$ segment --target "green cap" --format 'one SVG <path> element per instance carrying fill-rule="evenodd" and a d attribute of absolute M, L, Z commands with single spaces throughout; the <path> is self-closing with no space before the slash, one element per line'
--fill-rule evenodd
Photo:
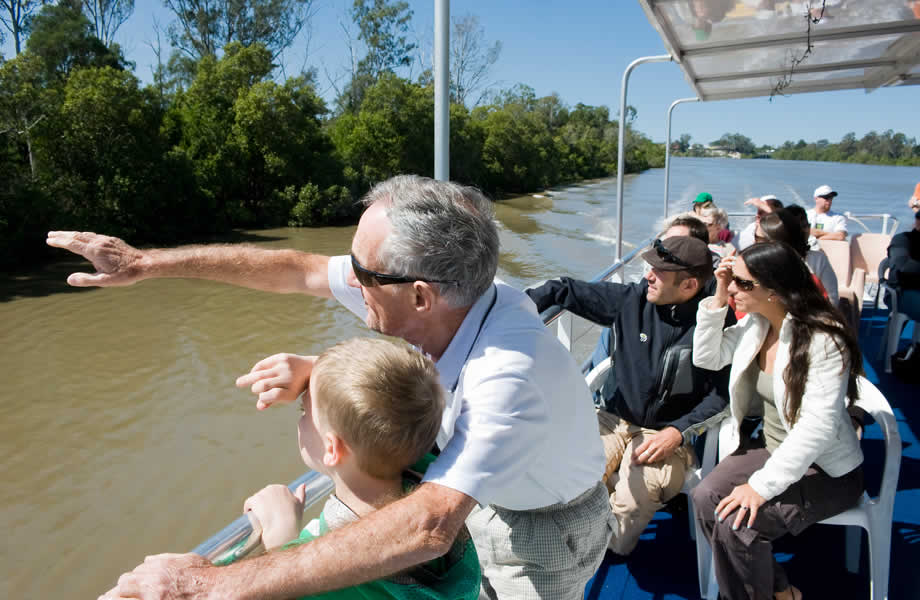
<path fill-rule="evenodd" d="M 712 194 L 706 192 L 702 192 L 696 196 L 696 200 L 695 198 L 694 203 L 698 203 L 713 202 Z"/>

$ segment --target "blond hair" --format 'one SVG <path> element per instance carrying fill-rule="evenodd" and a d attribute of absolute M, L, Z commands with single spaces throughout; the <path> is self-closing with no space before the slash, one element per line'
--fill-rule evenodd
<path fill-rule="evenodd" d="M 330 428 L 352 449 L 360 469 L 371 476 L 381 479 L 395 478 L 432 448 L 440 425 L 445 403 L 444 394 L 436 368 L 430 359 L 405 344 L 380 339 L 354 338 L 339 343 L 323 352 L 316 361 L 311 376 L 315 381 L 317 416 L 321 423 Z"/>
<path fill-rule="evenodd" d="M 728 225 L 728 217 L 725 211 L 713 205 L 709 207 L 705 207 L 700 211 L 699 216 L 704 223 L 709 224 L 715 224 L 722 228 L 726 228 Z"/>

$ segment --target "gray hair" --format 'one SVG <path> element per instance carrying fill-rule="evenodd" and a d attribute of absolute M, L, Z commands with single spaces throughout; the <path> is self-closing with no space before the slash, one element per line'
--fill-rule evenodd
<path fill-rule="evenodd" d="M 475 188 L 413 175 L 399 175 L 377 184 L 363 198 L 364 205 L 368 207 L 379 201 L 386 203 L 386 213 L 393 230 L 382 244 L 377 257 L 387 272 L 435 280 L 454 281 L 458 283 L 432 284 L 453 308 L 470 306 L 490 287 L 496 274 L 499 254 L 499 240 L 491 201 Z"/>
<path fill-rule="evenodd" d="M 728 217 L 726 212 L 720 208 L 714 206 L 703 208 L 700 212 L 700 216 L 704 223 L 713 223 L 722 228 L 726 228 L 728 224 Z"/>

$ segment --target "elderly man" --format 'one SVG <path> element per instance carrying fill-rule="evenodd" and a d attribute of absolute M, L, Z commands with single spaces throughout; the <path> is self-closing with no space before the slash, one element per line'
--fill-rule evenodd
<path fill-rule="evenodd" d="M 692 341 L 699 301 L 711 294 L 705 289 L 713 274 L 710 252 L 704 241 L 675 233 L 672 237 L 656 240 L 654 246 L 641 256 L 651 266 L 642 283 L 585 282 L 562 277 L 527 292 L 541 311 L 556 304 L 586 319 L 612 328 L 613 385 L 603 391 L 598 418 L 607 460 L 605 479 L 610 495 L 610 503 L 618 525 L 609 547 L 620 555 L 631 553 L 654 513 L 681 490 L 687 472 L 696 460 L 689 440 L 704 429 L 727 405 L 728 368 L 716 373 L 692 366 Z"/>
<path fill-rule="evenodd" d="M 209 246 L 140 252 L 117 239 L 69 232 L 51 232 L 48 243 L 87 256 L 99 271 L 96 275 L 74 274 L 67 279 L 72 285 L 123 285 L 151 277 L 198 277 L 276 292 L 298 292 L 337 299 L 375 330 L 411 342 L 435 360 L 449 398 L 437 442 L 442 451 L 415 492 L 347 526 L 302 546 L 215 569 L 195 555 L 160 555 L 122 577 L 109 595 L 148 598 L 287 598 L 314 594 L 381 578 L 446 553 L 466 520 L 483 568 L 483 598 L 582 598 L 585 584 L 600 563 L 613 526 L 603 483 L 604 456 L 590 395 L 574 359 L 544 327 L 529 298 L 495 279 L 499 242 L 489 200 L 475 189 L 414 176 L 400 176 L 379 184 L 369 192 L 349 255 L 334 257 L 240 246 Z M 260 407 L 293 401 L 306 388 L 313 362 L 311 357 L 278 354 L 259 363 L 237 383 L 251 386 Z"/>
<path fill-rule="evenodd" d="M 811 227 L 810 234 L 818 239 L 833 240 L 845 240 L 847 235 L 847 217 L 831 210 L 832 203 L 838 193 L 826 184 L 815 189 L 814 194 L 815 208 L 807 210 L 807 217 Z"/>

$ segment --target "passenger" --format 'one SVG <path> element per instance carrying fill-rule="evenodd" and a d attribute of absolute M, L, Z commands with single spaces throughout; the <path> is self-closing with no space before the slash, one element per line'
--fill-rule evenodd
<path fill-rule="evenodd" d="M 768 241 L 783 242 L 792 247 L 801 258 L 805 260 L 809 251 L 805 234 L 802 229 L 799 221 L 794 212 L 789 212 L 785 208 L 765 216 L 759 222 L 755 239 L 759 242 Z M 808 267 L 818 288 L 822 295 L 830 300 L 829 292 L 820 277 Z M 836 276 L 834 276 L 833 283 L 836 297 Z M 836 306 L 836 302 L 832 301 L 832 306 Z"/>
<path fill-rule="evenodd" d="M 579 281 L 564 277 L 527 291 L 541 312 L 555 304 L 593 322 L 614 328 L 612 351 L 614 384 L 605 390 L 597 416 L 608 461 L 604 479 L 610 492 L 610 504 L 617 519 L 617 530 L 610 543 L 610 549 L 621 556 L 631 552 L 656 511 L 681 491 L 687 471 L 695 464 L 695 455 L 689 439 L 703 431 L 709 421 L 726 407 L 728 368 L 715 372 L 693 367 L 690 358 L 697 305 L 707 294 L 703 289 L 712 276 L 710 253 L 705 243 L 692 237 L 677 236 L 658 241 L 641 256 L 652 268 L 641 283 L 627 284 Z"/>
<path fill-rule="evenodd" d="M 823 185 L 814 190 L 815 208 L 807 211 L 808 220 L 811 227 L 811 234 L 818 239 L 833 240 L 845 240 L 847 235 L 847 220 L 846 216 L 831 210 L 832 203 L 838 193 L 827 185 Z"/>
<path fill-rule="evenodd" d="M 726 236 L 724 232 L 732 233 L 728 228 L 728 217 L 724 210 L 714 206 L 702 209 L 699 213 L 699 218 L 706 225 L 708 233 L 708 245 L 710 250 L 717 255 L 720 259 L 730 254 L 734 254 L 735 250 L 734 246 L 728 243 L 732 236 Z"/>
<path fill-rule="evenodd" d="M 692 212 L 698 215 L 702 209 L 714 206 L 713 196 L 707 192 L 701 192 L 695 198 L 692 205 Z"/>
<path fill-rule="evenodd" d="M 805 256 L 805 261 L 809 268 L 820 280 L 832 305 L 837 306 L 839 302 L 838 280 L 827 256 L 819 245 L 811 243 L 810 228 L 805 209 L 799 205 L 793 204 L 782 210 L 796 218 L 807 241 L 808 251 Z"/>
<path fill-rule="evenodd" d="M 380 339 L 353 339 L 340 343 L 322 353 L 316 360 L 306 390 L 301 396 L 301 415 L 296 432 L 300 454 L 307 467 L 330 476 L 336 488 L 325 504 L 322 514 L 301 530 L 305 489 L 303 485 L 293 493 L 284 485 L 269 485 L 245 501 L 244 510 L 254 512 L 262 526 L 262 543 L 268 551 L 306 543 L 364 517 L 409 492 L 419 481 L 403 473 L 433 447 L 446 402 L 437 371 L 431 360 L 409 346 Z M 473 544 L 464 526 L 447 555 L 389 578 L 379 579 L 325 595 L 330 598 L 377 598 L 478 599 L 480 588 L 480 570 Z"/>
<path fill-rule="evenodd" d="M 692 237 L 708 244 L 709 235 L 705 224 L 691 212 L 677 215 L 669 219 L 663 219 L 655 229 L 662 232 L 657 236 L 662 240 L 675 236 Z M 602 327 L 597 343 L 588 363 L 588 370 L 592 369 L 610 356 L 610 335 L 611 331 L 609 327 Z M 611 370 L 595 397 L 596 404 L 601 397 L 611 397 L 615 386 L 615 379 L 613 370 Z M 714 280 L 710 280 L 706 286 L 706 295 L 711 295 L 714 290 Z M 710 251 L 713 262 L 713 269 L 722 258 L 717 254 Z"/>
<path fill-rule="evenodd" d="M 735 237 L 735 243 L 738 250 L 742 250 L 755 243 L 755 234 L 757 225 L 763 216 L 777 210 L 783 208 L 783 203 L 773 195 L 766 195 L 758 198 L 753 198 L 748 200 L 743 204 L 755 206 L 756 210 L 755 220 L 739 232 L 738 236 Z"/>
<path fill-rule="evenodd" d="M 344 528 L 303 546 L 223 566 L 219 581 L 212 576 L 209 563 L 194 555 L 168 555 L 143 563 L 111 593 L 129 596 L 144 588 L 143 599 L 162 597 L 166 584 L 183 588 L 200 581 L 199 597 L 225 597 L 249 594 L 309 595 L 379 579 L 447 553 L 466 520 L 483 570 L 483 596 L 490 598 L 581 598 L 586 584 L 602 560 L 614 524 L 603 482 L 604 456 L 591 397 L 575 359 L 545 327 L 525 294 L 495 280 L 500 244 L 490 201 L 476 189 L 415 176 L 398 176 L 376 185 L 363 199 L 367 207 L 359 222 L 349 255 L 335 257 L 234 245 L 223 245 L 140 251 L 115 238 L 75 232 L 51 232 L 47 243 L 85 255 L 100 272 L 69 276 L 72 285 L 125 285 L 152 277 L 200 277 L 268 291 L 305 293 L 338 300 L 378 332 L 407 340 L 434 359 L 449 397 L 437 441 L 441 451 L 414 492 Z M 314 359 L 279 353 L 260 362 L 236 383 L 259 395 L 257 407 L 293 402 L 309 376 Z M 289 569 L 274 568 L 280 554 Z"/>
<path fill-rule="evenodd" d="M 772 554 L 772 541 L 785 533 L 797 534 L 810 525 L 854 506 L 863 492 L 862 454 L 856 432 L 847 413 L 847 404 L 855 399 L 862 362 L 857 340 L 847 324 L 819 292 L 798 253 L 786 244 L 770 242 L 752 245 L 736 257 L 725 258 L 716 271 L 717 293 L 700 303 L 694 340 L 694 365 L 713 369 L 731 365 L 730 401 L 734 452 L 720 463 L 691 493 L 696 517 L 711 544 L 720 597 L 730 600 L 756 598 L 800 599 L 802 594 L 790 584 Z M 739 426 L 746 416 L 763 413 L 763 434 L 757 439 L 740 439 Z M 733 327 L 723 329 L 729 295 L 748 316 Z"/>
<path fill-rule="evenodd" d="M 908 202 L 909 207 L 916 213 L 920 208 L 920 183 L 916 184 L 914 192 Z"/>
<path fill-rule="evenodd" d="M 892 285 L 900 287 L 901 289 L 920 290 L 920 205 L 914 209 L 914 229 L 894 235 L 887 250 L 889 271 L 888 280 Z M 920 312 L 919 306 L 917 312 Z"/>

